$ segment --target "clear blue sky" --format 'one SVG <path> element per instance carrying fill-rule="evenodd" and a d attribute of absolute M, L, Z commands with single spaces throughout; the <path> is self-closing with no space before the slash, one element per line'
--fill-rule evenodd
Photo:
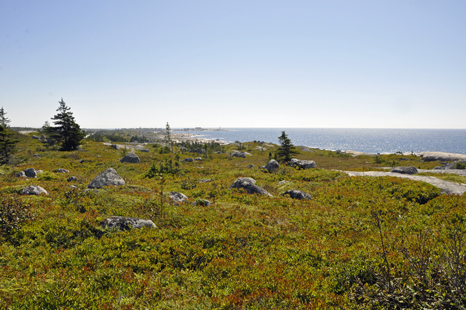
<path fill-rule="evenodd" d="M 164 127 L 167 120 L 172 127 L 285 127 L 386 128 L 466 128 L 466 1 L 397 0 L 285 1 L 263 0 L 162 1 L 154 0 L 131 1 L 101 0 L 96 1 L 0 0 L 0 102 L 14 126 L 40 127 L 55 114 L 61 96 L 71 109 L 78 123 L 85 128 Z"/>

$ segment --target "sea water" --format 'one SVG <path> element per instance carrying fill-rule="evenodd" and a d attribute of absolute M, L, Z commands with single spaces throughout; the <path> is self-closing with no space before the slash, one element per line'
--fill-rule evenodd
<path fill-rule="evenodd" d="M 393 153 L 400 152 L 405 153 L 431 151 L 466 154 L 466 129 L 362 129 L 302 128 L 226 128 L 226 131 L 184 131 L 179 133 L 189 133 L 205 139 L 217 139 L 227 142 L 248 142 L 256 140 L 278 144 L 278 138 L 284 130 L 295 146 L 302 146 L 331 150 L 350 150 L 371 153 Z"/>

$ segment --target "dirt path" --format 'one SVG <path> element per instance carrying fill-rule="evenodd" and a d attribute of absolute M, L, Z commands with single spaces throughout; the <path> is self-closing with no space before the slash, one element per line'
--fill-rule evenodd
<path fill-rule="evenodd" d="M 396 177 L 405 178 L 418 181 L 423 181 L 433 185 L 441 189 L 441 192 L 445 194 L 451 194 L 462 195 L 466 190 L 466 186 L 461 185 L 457 183 L 448 181 L 441 180 L 435 177 L 427 176 L 423 176 L 411 175 L 396 173 L 389 172 L 371 171 L 366 172 L 346 171 L 342 171 L 351 176 L 389 176 Z"/>

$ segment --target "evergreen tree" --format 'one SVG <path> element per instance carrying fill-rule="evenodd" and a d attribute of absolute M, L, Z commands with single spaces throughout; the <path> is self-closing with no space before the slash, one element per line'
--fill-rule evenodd
<path fill-rule="evenodd" d="M 20 141 L 16 139 L 11 139 L 14 134 L 14 133 L 4 126 L 0 124 L 0 164 L 8 164 L 12 154 L 14 152 L 16 144 Z"/>
<path fill-rule="evenodd" d="M 282 161 L 287 162 L 291 160 L 291 156 L 298 153 L 291 141 L 283 130 L 282 133 L 280 137 L 278 137 L 279 141 L 281 145 L 278 149 L 276 154 L 277 158 L 278 159 Z"/>
<path fill-rule="evenodd" d="M 59 107 L 57 110 L 59 113 L 55 115 L 52 119 L 56 126 L 50 127 L 49 131 L 53 134 L 49 137 L 61 144 L 60 150 L 66 151 L 70 151 L 75 150 L 79 147 L 80 142 L 84 139 L 85 135 L 83 130 L 81 130 L 79 125 L 75 121 L 73 114 L 70 110 L 66 105 L 62 98 L 59 102 Z"/>
<path fill-rule="evenodd" d="M 6 117 L 6 115 L 7 113 L 5 112 L 3 107 L 1 107 L 0 110 L 0 125 L 6 128 L 9 127 L 10 120 Z"/>
<path fill-rule="evenodd" d="M 168 145 L 172 153 L 173 151 L 173 144 L 171 138 L 171 129 L 169 124 L 167 121 L 166 128 L 165 136 L 166 142 Z"/>

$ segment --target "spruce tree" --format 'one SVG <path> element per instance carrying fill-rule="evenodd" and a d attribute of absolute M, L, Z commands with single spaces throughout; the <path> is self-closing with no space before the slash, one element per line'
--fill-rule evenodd
<path fill-rule="evenodd" d="M 0 110 L 0 125 L 1 125 L 6 128 L 9 127 L 10 120 L 6 117 L 6 115 L 7 113 L 5 112 L 3 107 L 1 107 Z"/>
<path fill-rule="evenodd" d="M 8 164 L 10 160 L 11 156 L 15 149 L 16 144 L 20 141 L 11 137 L 15 134 L 13 132 L 4 126 L 0 124 L 0 164 Z"/>
<path fill-rule="evenodd" d="M 284 162 L 287 162 L 291 160 L 291 156 L 298 153 L 295 148 L 291 141 L 283 130 L 282 133 L 280 137 L 278 137 L 279 141 L 281 145 L 278 149 L 276 154 L 278 159 Z"/>
<path fill-rule="evenodd" d="M 60 150 L 65 151 L 69 151 L 76 150 L 79 146 L 80 142 L 84 139 L 85 135 L 83 130 L 81 130 L 79 125 L 75 121 L 73 114 L 62 98 L 59 102 L 58 114 L 51 118 L 56 126 L 50 127 L 51 134 L 49 138 L 50 138 L 61 144 Z"/>

